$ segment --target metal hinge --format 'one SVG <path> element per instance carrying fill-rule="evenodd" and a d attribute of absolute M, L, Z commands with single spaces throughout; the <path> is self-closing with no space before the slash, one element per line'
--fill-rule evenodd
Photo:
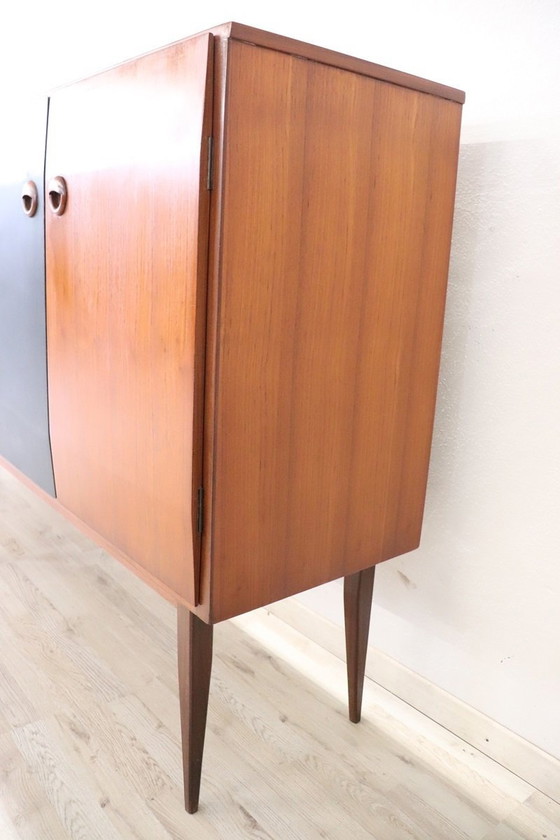
<path fill-rule="evenodd" d="M 204 491 L 203 487 L 199 487 L 197 497 L 197 533 L 202 535 L 204 520 Z"/>
<path fill-rule="evenodd" d="M 213 145 L 213 137 L 209 136 L 207 139 L 207 190 L 211 191 L 213 188 L 213 166 L 214 162 Z"/>

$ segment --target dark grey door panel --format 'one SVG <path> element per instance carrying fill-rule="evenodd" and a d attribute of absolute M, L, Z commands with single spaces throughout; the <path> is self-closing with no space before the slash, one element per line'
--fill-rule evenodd
<path fill-rule="evenodd" d="M 43 181 L 48 102 L 46 98 L 26 102 L 24 107 L 14 104 L 3 110 L 2 131 L 0 135 L 0 454 L 47 492 L 54 495 L 54 484 L 48 424 L 45 306 L 44 216 Z M 25 215 L 21 189 L 29 179 L 38 187 L 38 208 L 33 216 Z"/>

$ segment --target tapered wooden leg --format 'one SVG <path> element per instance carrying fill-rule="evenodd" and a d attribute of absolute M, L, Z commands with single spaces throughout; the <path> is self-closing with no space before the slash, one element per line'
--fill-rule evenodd
<path fill-rule="evenodd" d="M 348 683 L 349 709 L 349 717 L 352 722 L 356 723 L 360 722 L 364 679 L 374 580 L 375 565 L 360 572 L 344 577 L 344 603 Z"/>
<path fill-rule="evenodd" d="M 183 765 L 185 808 L 190 813 L 195 813 L 198 808 L 204 743 L 212 660 L 213 627 L 200 619 L 183 606 L 178 606 L 178 663 Z"/>

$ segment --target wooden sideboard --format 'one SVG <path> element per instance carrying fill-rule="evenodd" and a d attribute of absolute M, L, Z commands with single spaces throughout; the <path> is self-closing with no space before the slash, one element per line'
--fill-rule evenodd
<path fill-rule="evenodd" d="M 0 188 L 0 454 L 52 498 L 55 505 L 178 606 L 179 665 L 186 808 L 197 809 L 211 664 L 213 623 L 344 576 L 351 720 L 359 720 L 374 571 L 376 564 L 419 546 L 436 394 L 455 189 L 462 92 L 375 64 L 230 22 L 54 92 L 49 101 L 28 112 L 33 130 L 12 125 L 14 172 Z"/>

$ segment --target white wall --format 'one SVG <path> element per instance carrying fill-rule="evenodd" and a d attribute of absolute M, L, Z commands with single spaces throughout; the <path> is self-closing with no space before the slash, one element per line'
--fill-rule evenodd
<path fill-rule="evenodd" d="M 372 641 L 390 656 L 560 758 L 560 730 L 556 710 L 560 689 L 560 544 L 557 525 L 560 496 L 560 354 L 558 332 L 560 305 L 560 4 L 554 0 L 403 0 L 369 5 L 353 0 L 340 5 L 295 3 L 265 4 L 250 0 L 188 4 L 181 0 L 160 0 L 143 5 L 136 0 L 102 0 L 92 3 L 39 1 L 12 5 L 0 31 L 0 77 L 3 95 L 21 90 L 46 90 L 217 23 L 233 19 L 327 46 L 467 90 L 440 392 L 422 549 L 383 565 L 377 574 Z M 340 585 L 335 583 L 301 596 L 306 604 L 340 622 Z"/>

